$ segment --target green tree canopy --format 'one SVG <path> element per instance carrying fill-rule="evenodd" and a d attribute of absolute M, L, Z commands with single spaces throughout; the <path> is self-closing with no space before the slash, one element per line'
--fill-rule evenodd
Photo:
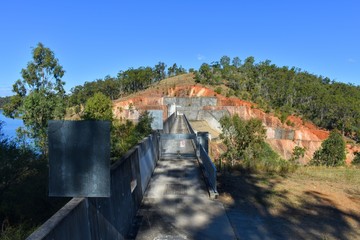
<path fill-rule="evenodd" d="M 166 64 L 162 62 L 160 62 L 156 65 L 155 66 L 153 71 L 154 73 L 154 78 L 155 82 L 158 81 L 159 81 L 166 78 L 166 74 L 165 70 L 166 68 Z"/>
<path fill-rule="evenodd" d="M 101 93 L 96 93 L 94 96 L 88 99 L 85 105 L 84 114 L 82 118 L 88 120 L 107 120 L 111 121 L 113 119 L 112 106 L 112 101 L 108 97 Z"/>
<path fill-rule="evenodd" d="M 314 165 L 337 166 L 344 165 L 346 156 L 345 153 L 345 143 L 342 136 L 337 130 L 332 130 L 328 138 L 322 143 L 321 148 L 314 153 L 314 156 L 310 163 L 310 164 Z"/>
<path fill-rule="evenodd" d="M 253 149 L 260 147 L 266 136 L 266 132 L 263 126 L 262 127 L 262 122 L 258 119 L 252 119 L 248 121 L 243 120 L 237 115 L 231 116 L 233 117 L 225 116 L 221 118 L 220 123 L 222 127 L 222 132 L 220 136 L 224 143 L 227 147 L 227 151 L 226 151 L 224 156 L 232 161 L 233 164 L 235 160 L 241 160 L 245 158 L 245 152 L 253 154 L 255 151 L 249 151 L 251 147 Z M 246 156 L 248 158 L 253 158 L 256 156 Z"/>
<path fill-rule="evenodd" d="M 50 49 L 45 47 L 42 43 L 38 43 L 37 47 L 32 50 L 32 59 L 21 72 L 22 76 L 22 80 L 17 80 L 13 87 L 13 91 L 16 95 L 12 96 L 9 104 L 5 105 L 4 110 L 5 115 L 9 117 L 22 117 L 26 130 L 27 135 L 35 140 L 36 146 L 40 148 L 43 153 L 47 154 L 47 128 L 48 120 L 55 119 L 62 119 L 65 114 L 65 91 L 63 87 L 65 83 L 61 80 L 65 72 Z"/>

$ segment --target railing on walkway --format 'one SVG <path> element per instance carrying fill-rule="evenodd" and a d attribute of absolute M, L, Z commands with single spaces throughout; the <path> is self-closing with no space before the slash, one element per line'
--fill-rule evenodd
<path fill-rule="evenodd" d="M 201 166 L 204 170 L 203 173 L 210 188 L 210 195 L 217 195 L 217 182 L 216 178 L 217 172 L 215 164 L 214 164 L 210 158 L 202 145 L 196 140 L 192 140 L 194 145 L 194 149 L 198 149 L 196 150 L 199 151 L 199 161 L 201 165 Z M 187 118 L 185 114 L 184 113 L 184 118 L 186 122 L 189 132 L 195 134 L 195 132 Z"/>
<path fill-rule="evenodd" d="M 107 198 L 73 198 L 62 208 L 49 219 L 38 229 L 26 239 L 31 240 L 50 239 L 124 239 L 130 228 L 142 201 L 143 196 L 151 177 L 159 155 L 159 136 L 158 132 L 154 132 L 137 145 L 127 152 L 124 156 L 111 166 L 111 197 Z M 175 120 L 175 115 L 170 117 L 164 122 L 164 126 L 170 129 Z"/>
<path fill-rule="evenodd" d="M 111 197 L 107 198 L 74 198 L 70 201 L 31 235 L 27 239 L 31 240 L 46 239 L 124 239 L 129 230 L 142 201 L 144 194 L 157 162 L 159 155 L 159 132 L 154 132 L 130 150 L 119 160 L 111 166 Z M 200 162 L 205 171 L 205 175 L 209 184 L 216 194 L 216 168 L 202 147 L 200 147 Z M 174 114 L 164 122 L 164 132 L 169 133 L 172 126 L 174 124 L 176 115 Z M 194 132 L 191 126 L 185 117 L 190 132 Z M 197 145 L 197 140 L 193 140 Z"/>
<path fill-rule="evenodd" d="M 176 119 L 176 112 L 172 114 L 166 119 L 166 121 L 164 123 L 163 128 L 163 132 L 166 133 L 170 133 L 171 129 L 171 128 L 174 124 Z"/>
<path fill-rule="evenodd" d="M 214 164 L 207 153 L 206 152 L 203 146 L 199 144 L 200 154 L 200 159 L 201 163 L 205 170 L 205 174 L 209 184 L 215 194 L 217 194 L 217 182 L 216 178 L 217 172 L 216 168 Z"/>
<path fill-rule="evenodd" d="M 187 118 L 185 114 L 183 115 L 188 129 L 191 134 L 195 134 L 195 132 Z"/>

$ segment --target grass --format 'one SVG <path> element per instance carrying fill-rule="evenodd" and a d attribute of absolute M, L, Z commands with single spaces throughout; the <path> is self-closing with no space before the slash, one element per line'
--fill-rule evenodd
<path fill-rule="evenodd" d="M 4 232 L 0 232 L 0 240 L 13 240 L 24 239 L 27 237 L 39 227 L 40 226 L 35 226 L 35 227 L 25 223 L 24 224 L 16 225 L 18 226 L 7 227 Z"/>
<path fill-rule="evenodd" d="M 296 171 L 285 176 L 263 172 L 236 171 L 219 173 L 218 182 L 219 199 L 225 206 L 230 218 L 234 216 L 233 226 L 244 239 L 256 238 L 263 239 L 359 239 L 360 233 L 360 169 L 351 167 L 339 167 L 299 166 Z M 241 216 L 242 222 L 236 221 L 236 216 Z M 263 231 L 249 231 L 249 229 L 262 229 Z"/>
<path fill-rule="evenodd" d="M 299 178 L 305 179 L 321 181 L 341 183 L 348 185 L 348 184 L 360 186 L 360 169 L 351 167 L 334 167 L 314 166 L 309 166 L 305 167 L 300 167 L 293 175 Z"/>

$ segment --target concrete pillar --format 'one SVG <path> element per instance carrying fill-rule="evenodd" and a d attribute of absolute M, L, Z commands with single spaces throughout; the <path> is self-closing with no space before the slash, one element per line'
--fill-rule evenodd
<path fill-rule="evenodd" d="M 170 104 L 168 106 L 168 117 L 169 117 L 174 113 L 176 112 L 176 104 L 174 103 Z"/>
<path fill-rule="evenodd" d="M 204 148 L 205 151 L 208 155 L 209 151 L 209 132 L 197 132 L 197 137 L 199 144 L 201 144 Z"/>

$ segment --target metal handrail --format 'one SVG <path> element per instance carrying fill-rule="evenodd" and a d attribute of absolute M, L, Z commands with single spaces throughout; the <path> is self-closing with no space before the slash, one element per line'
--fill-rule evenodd
<path fill-rule="evenodd" d="M 199 161 L 205 171 L 205 176 L 210 186 L 216 195 L 217 193 L 217 179 L 216 181 L 217 170 L 215 165 L 204 148 L 198 141 L 197 139 L 194 139 L 193 142 L 197 149 L 199 149 L 200 154 L 200 161 Z M 190 133 L 195 134 L 195 132 L 187 118 L 184 113 L 183 117 L 184 116 L 188 128 Z"/>

